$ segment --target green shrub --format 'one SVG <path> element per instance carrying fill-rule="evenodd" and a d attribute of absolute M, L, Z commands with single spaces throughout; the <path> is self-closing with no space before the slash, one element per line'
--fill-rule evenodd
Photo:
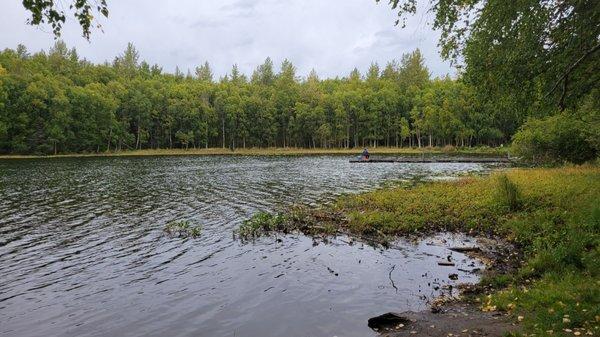
<path fill-rule="evenodd" d="M 582 119 L 565 112 L 543 119 L 529 119 L 514 136 L 512 145 L 514 153 L 527 161 L 558 163 L 564 162 L 581 163 L 594 159 L 597 155 L 596 150 L 590 142 L 590 137 L 587 131 L 587 125 Z"/>
<path fill-rule="evenodd" d="M 595 150 L 598 155 L 600 152 L 600 89 L 595 89 L 586 97 L 582 101 L 582 103 L 576 111 L 577 116 L 581 118 L 585 125 L 583 132 L 584 136 L 588 142 Z"/>

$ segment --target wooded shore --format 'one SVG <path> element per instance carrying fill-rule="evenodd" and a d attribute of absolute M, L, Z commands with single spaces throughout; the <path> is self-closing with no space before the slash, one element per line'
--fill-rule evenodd
<path fill-rule="evenodd" d="M 349 155 L 358 157 L 363 149 L 361 148 L 298 148 L 288 147 L 286 148 L 275 147 L 271 148 L 240 148 L 233 150 L 226 148 L 210 148 L 184 149 L 151 149 L 127 151 L 111 152 L 59 154 L 55 155 L 0 155 L 0 159 L 54 158 L 73 157 L 100 157 L 123 156 L 173 156 L 188 155 L 192 156 L 197 155 L 242 155 L 265 156 L 275 156 L 282 155 L 289 156 L 312 155 Z M 376 148 L 369 148 L 371 155 L 377 156 L 390 155 L 408 155 L 412 156 L 421 155 L 446 155 L 451 156 L 460 155 L 477 156 L 500 157 L 506 157 L 509 148 L 477 147 L 465 148 L 443 147 L 404 148 L 388 147 L 378 147 Z"/>

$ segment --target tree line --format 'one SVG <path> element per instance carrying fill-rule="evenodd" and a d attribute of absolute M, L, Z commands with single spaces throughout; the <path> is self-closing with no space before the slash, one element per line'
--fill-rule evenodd
<path fill-rule="evenodd" d="M 208 63 L 198 67 L 194 73 L 165 74 L 160 67 L 141 62 L 133 45 L 111 63 L 93 66 L 59 41 L 48 53 L 41 52 L 30 55 L 23 46 L 0 53 L 0 153 L 37 153 L 111 151 L 124 149 L 188 147 L 293 146 L 314 147 L 391 146 L 496 145 L 511 142 L 517 154 L 533 159 L 580 162 L 595 158 L 600 152 L 600 39 L 600 7 L 597 0 L 495 2 L 483 0 L 428 0 L 432 27 L 442 33 L 439 42 L 441 56 L 459 68 L 459 79 L 439 78 L 431 79 L 418 50 L 388 64 L 382 69 L 374 63 L 365 75 L 354 70 L 347 77 L 321 80 L 314 71 L 306 78 L 298 78 L 294 67 L 288 60 L 276 68 L 269 58 L 248 79 L 235 65 L 227 76 L 215 81 Z M 87 0 L 74 1 L 68 12 L 54 3 L 22 3 L 31 16 L 27 23 L 34 25 L 49 24 L 57 38 L 67 16 L 74 16 L 81 25 L 83 35 L 87 40 L 95 17 L 109 16 L 105 0 L 92 5 Z M 417 0 L 375 0 L 388 3 L 398 14 L 397 24 L 405 25 L 407 17 L 418 12 Z"/>
<path fill-rule="evenodd" d="M 185 74 L 178 69 L 172 74 L 163 72 L 160 66 L 141 61 L 139 53 L 132 44 L 111 63 L 95 64 L 79 57 L 75 49 L 70 49 L 60 40 L 49 51 L 30 54 L 23 45 L 0 52 L 0 153 L 54 153 L 95 152 L 161 148 L 220 147 L 228 148 L 255 147 L 307 147 L 412 146 L 416 147 L 454 145 L 460 146 L 497 145 L 508 141 L 516 129 L 513 125 L 505 126 L 503 116 L 489 114 L 477 102 L 474 89 L 460 79 L 454 80 L 448 77 L 432 79 L 419 50 L 403 55 L 400 61 L 392 61 L 382 68 L 374 62 L 364 75 L 355 68 L 346 78 L 320 79 L 314 70 L 305 78 L 298 77 L 294 64 L 285 59 L 277 68 L 269 57 L 248 77 L 234 65 L 229 73 L 216 80 L 208 62 Z"/>

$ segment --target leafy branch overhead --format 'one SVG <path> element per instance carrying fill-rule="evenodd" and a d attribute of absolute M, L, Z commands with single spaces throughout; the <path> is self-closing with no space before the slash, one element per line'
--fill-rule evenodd
<path fill-rule="evenodd" d="M 62 29 L 67 17 L 67 11 L 71 13 L 81 26 L 83 37 L 89 40 L 93 23 L 96 15 L 107 17 L 109 13 L 106 0 L 96 0 L 92 1 L 86 0 L 71 0 L 68 5 L 59 0 L 23 0 L 23 5 L 26 10 L 30 12 L 31 16 L 27 21 L 29 25 L 38 26 L 42 24 L 47 24 L 51 26 L 55 37 L 60 37 Z M 96 28 L 101 28 L 100 24 L 96 23 Z"/>
<path fill-rule="evenodd" d="M 429 13 L 433 14 L 433 28 L 441 32 L 439 44 L 442 56 L 456 64 L 465 63 L 465 79 L 483 89 L 479 91 L 493 102 L 503 101 L 502 92 L 514 93 L 518 87 L 520 92 L 513 96 L 518 100 L 514 106 L 530 102 L 532 97 L 540 99 L 552 95 L 553 103 L 562 110 L 578 100 L 600 81 L 600 64 L 597 56 L 600 33 L 600 6 L 597 0 L 525 0 L 515 1 L 493 0 L 430 0 L 427 7 Z M 417 13 L 417 0 L 389 0 L 389 4 L 399 15 L 398 23 L 405 25 L 407 17 Z"/>

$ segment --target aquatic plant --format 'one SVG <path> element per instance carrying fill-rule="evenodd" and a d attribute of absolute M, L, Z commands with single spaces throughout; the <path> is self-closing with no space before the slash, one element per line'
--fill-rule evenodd
<path fill-rule="evenodd" d="M 284 230 L 283 226 L 285 222 L 285 216 L 282 214 L 275 214 L 267 212 L 263 211 L 256 213 L 249 219 L 245 220 L 239 228 L 237 232 L 241 238 L 245 238 L 256 237 L 269 232 L 276 230 Z"/>
<path fill-rule="evenodd" d="M 320 212 L 301 205 L 297 205 L 284 212 L 273 213 L 265 212 L 260 212 L 256 213 L 250 218 L 244 221 L 240 227 L 235 232 L 240 238 L 245 239 L 255 238 L 263 235 L 267 235 L 273 232 L 278 232 L 286 234 L 297 231 L 309 235 L 333 235 L 339 230 L 333 223 L 338 214 L 327 212 Z"/>
<path fill-rule="evenodd" d="M 168 223 L 163 230 L 170 235 L 174 236 L 183 237 L 196 237 L 201 234 L 202 228 L 200 225 L 193 226 L 189 220 L 179 220 Z"/>

